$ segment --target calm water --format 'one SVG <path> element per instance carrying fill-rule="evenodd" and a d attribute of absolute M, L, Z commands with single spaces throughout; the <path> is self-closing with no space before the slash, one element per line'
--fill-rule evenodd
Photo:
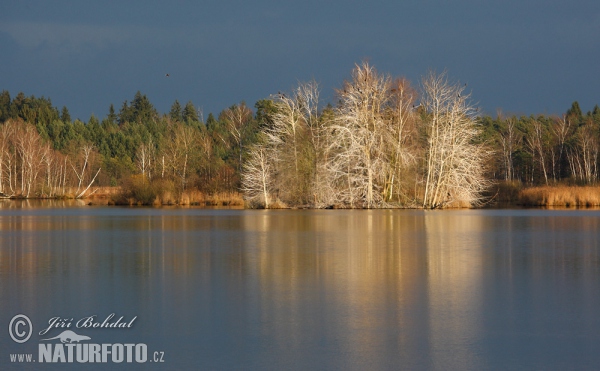
<path fill-rule="evenodd" d="M 600 369 L 600 211 L 498 210 L 432 211 L 298 210 L 272 211 L 95 207 L 0 202 L 0 369 L 20 369 L 8 359 L 11 353 L 33 353 L 37 360 L 39 344 L 60 343 L 41 339 L 60 334 L 65 328 L 52 330 L 45 336 L 38 335 L 53 317 L 78 320 L 95 314 L 100 322 L 112 313 L 128 321 L 137 316 L 130 329 L 69 328 L 92 339 L 81 343 L 146 343 L 150 359 L 156 351 L 164 352 L 164 363 L 122 364 L 114 369 L 289 370 L 535 370 Z M 35 332 L 23 345 L 13 342 L 6 329 L 16 313 L 28 315 Z M 63 369 L 65 365 L 36 364 L 30 364 L 28 369 Z M 78 369 L 102 369 L 116 366 L 112 365 L 71 365 Z"/>

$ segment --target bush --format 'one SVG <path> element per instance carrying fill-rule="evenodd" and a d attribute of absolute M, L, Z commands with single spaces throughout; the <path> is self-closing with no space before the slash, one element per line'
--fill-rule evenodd
<path fill-rule="evenodd" d="M 174 204 L 176 199 L 173 195 L 175 192 L 175 187 L 171 181 L 160 179 L 151 181 L 139 173 L 138 175 L 133 175 L 125 179 L 121 187 L 121 191 L 114 200 L 115 204 L 135 205 L 149 205 Z"/>

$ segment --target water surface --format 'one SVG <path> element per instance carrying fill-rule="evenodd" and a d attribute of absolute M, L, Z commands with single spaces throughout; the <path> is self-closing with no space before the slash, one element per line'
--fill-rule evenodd
<path fill-rule="evenodd" d="M 55 204 L 0 204 L 0 325 L 5 328 L 15 314 L 27 314 L 38 332 L 51 317 L 80 318 L 91 315 L 137 317 L 132 329 L 80 329 L 96 342 L 147 343 L 149 351 L 165 351 L 164 364 L 129 365 L 145 369 L 374 370 L 465 370 L 600 369 L 600 211 L 568 210 L 475 210 L 453 211 L 381 210 L 211 210 L 191 208 L 126 208 Z M 15 344 L 3 329 L 0 339 L 0 369 L 19 368 L 8 362 L 8 353 L 36 352 L 41 337 L 36 332 L 26 344 Z M 38 365 L 38 369 L 61 369 L 65 366 Z M 92 365 L 74 365 L 83 370 Z"/>

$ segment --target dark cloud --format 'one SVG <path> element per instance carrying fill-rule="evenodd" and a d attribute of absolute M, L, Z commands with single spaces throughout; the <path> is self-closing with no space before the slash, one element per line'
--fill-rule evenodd
<path fill-rule="evenodd" d="M 74 116 L 86 119 L 92 113 L 104 117 L 111 102 L 117 107 L 141 89 L 161 111 L 167 111 L 174 100 L 189 101 L 214 113 L 243 99 L 250 104 L 275 92 L 290 89 L 298 82 L 314 78 L 321 83 L 324 97 L 333 98 L 333 90 L 347 78 L 354 64 L 368 58 L 380 71 L 407 77 L 417 86 L 418 79 L 430 69 L 447 70 L 452 78 L 469 83 L 474 97 L 486 112 L 494 113 L 498 107 L 508 112 L 539 113 L 556 113 L 565 111 L 573 100 L 579 100 L 585 111 L 597 103 L 596 87 L 600 81 L 595 61 L 600 58 L 600 5 L 591 1 L 508 1 L 491 3 L 472 0 L 454 1 L 409 1 L 405 2 L 371 1 L 290 2 L 276 1 L 112 1 L 92 3 L 61 0 L 50 2 L 31 0 L 22 2 L 6 2 L 0 6 L 0 48 L 3 52 L 0 88 L 11 92 L 50 96 L 55 104 L 68 106 Z"/>

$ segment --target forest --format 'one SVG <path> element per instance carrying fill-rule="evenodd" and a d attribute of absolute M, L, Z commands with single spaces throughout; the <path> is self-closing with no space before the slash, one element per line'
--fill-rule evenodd
<path fill-rule="evenodd" d="M 104 119 L 92 116 L 86 121 L 72 120 L 67 107 L 55 108 L 49 98 L 30 96 L 20 92 L 14 97 L 5 89 L 0 95 L 0 196 L 4 198 L 86 198 L 112 188 L 111 202 L 127 204 L 187 204 L 211 197 L 239 199 L 248 207 L 265 208 L 299 207 L 318 208 L 413 208 L 478 207 L 503 200 L 514 201 L 511 193 L 536 186 L 596 186 L 600 146 L 600 109 L 597 105 L 584 114 L 576 101 L 561 115 L 506 115 L 499 112 L 493 116 L 483 114 L 473 104 L 468 86 L 452 80 L 447 73 L 430 72 L 416 83 L 380 72 L 367 62 L 359 63 L 336 91 L 334 102 L 319 102 L 320 88 L 314 81 L 299 84 L 289 92 L 280 92 L 249 106 L 243 101 L 224 109 L 215 117 L 211 112 L 205 120 L 191 101 L 184 104 L 175 100 L 168 113 L 159 113 L 146 95 L 138 91 L 131 101 L 124 101 L 118 110 L 111 104 Z"/>

